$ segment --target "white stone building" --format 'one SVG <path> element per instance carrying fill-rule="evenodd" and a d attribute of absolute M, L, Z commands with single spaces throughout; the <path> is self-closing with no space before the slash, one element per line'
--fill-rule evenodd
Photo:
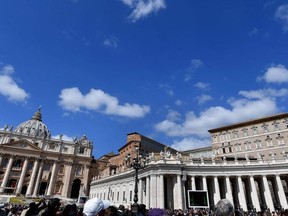
<path fill-rule="evenodd" d="M 188 190 L 199 191 L 208 191 L 208 197 L 209 207 L 213 209 L 214 205 L 222 198 L 228 198 L 233 202 L 236 208 L 240 208 L 245 211 L 253 209 L 257 211 L 268 209 L 271 211 L 278 209 L 288 209 L 287 201 L 288 187 L 288 161 L 286 152 L 288 147 L 288 114 L 277 115 L 254 120 L 210 130 L 212 141 L 212 147 L 202 148 L 203 154 L 197 149 L 167 156 L 167 151 L 153 153 L 153 157 L 149 157 L 149 162 L 147 167 L 139 170 L 138 195 L 138 203 L 144 203 L 148 209 L 155 207 L 161 208 L 186 209 L 189 207 L 188 195 Z M 108 199 L 117 206 L 122 204 L 128 207 L 133 203 L 135 180 L 135 170 L 132 168 L 127 168 L 115 173 L 111 172 L 98 178 L 94 178 L 90 185 L 90 197 L 98 197 L 102 199 Z M 111 164 L 117 169 L 118 164 Z M 141 147 L 141 139 L 137 145 Z M 233 133 L 238 135 L 232 138 Z M 134 151 L 133 145 L 130 151 Z"/>

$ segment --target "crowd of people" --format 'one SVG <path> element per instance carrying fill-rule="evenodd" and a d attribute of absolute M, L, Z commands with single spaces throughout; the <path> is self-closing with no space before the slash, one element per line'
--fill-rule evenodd
<path fill-rule="evenodd" d="M 288 210 L 275 211 L 271 212 L 269 210 L 258 212 L 254 211 L 250 211 L 246 212 L 239 210 L 235 210 L 233 204 L 229 200 L 225 199 L 220 200 L 214 207 L 213 211 L 209 209 L 189 209 L 185 210 L 179 209 L 165 209 L 155 208 L 147 209 L 144 204 L 140 204 L 138 208 L 138 213 L 136 214 L 129 209 L 121 205 L 117 207 L 113 205 L 111 205 L 109 201 L 105 200 L 101 200 L 97 198 L 90 199 L 83 205 L 85 206 L 80 207 L 75 204 L 68 204 L 64 205 L 59 198 L 52 198 L 47 203 L 44 199 L 37 203 L 32 201 L 28 206 L 22 205 L 13 205 L 8 203 L 0 204 L 0 216 L 207 216 L 270 216 L 288 216 Z"/>

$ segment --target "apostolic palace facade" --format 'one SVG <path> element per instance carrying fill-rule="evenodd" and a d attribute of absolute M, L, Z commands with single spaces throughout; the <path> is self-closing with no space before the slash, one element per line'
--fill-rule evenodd
<path fill-rule="evenodd" d="M 99 175 L 94 177 L 90 189 L 90 197 L 99 197 L 103 199 L 108 199 L 116 205 L 122 204 L 129 207 L 134 201 L 135 170 L 131 168 L 125 159 L 128 154 L 131 159 L 138 151 L 141 156 L 148 152 L 145 168 L 139 170 L 138 195 L 138 203 L 144 203 L 147 208 L 156 207 L 161 208 L 184 209 L 198 206 L 191 203 L 188 191 L 207 191 L 207 206 L 213 209 L 214 205 L 222 198 L 227 198 L 233 202 L 236 208 L 246 211 L 251 209 L 258 211 L 268 209 L 272 211 L 283 208 L 287 210 L 288 180 L 288 114 L 284 113 L 209 130 L 212 142 L 210 147 L 183 152 L 177 152 L 173 149 L 167 147 L 157 151 L 152 151 L 150 146 L 162 146 L 153 141 L 147 142 L 148 138 L 136 133 L 128 134 L 127 143 L 119 149 L 119 154 L 110 160 L 110 166 Z"/>
<path fill-rule="evenodd" d="M 204 192 L 207 196 L 205 201 L 208 208 L 212 208 L 222 198 L 228 198 L 234 203 L 235 207 L 245 211 L 253 209 L 257 211 L 268 209 L 272 211 L 288 207 L 287 200 L 288 190 L 288 113 L 284 113 L 225 126 L 209 130 L 211 137 L 211 144 L 206 147 L 179 152 L 172 148 L 142 135 L 136 132 L 127 134 L 127 142 L 119 148 L 117 154 L 109 153 L 96 160 L 92 157 L 93 144 L 86 136 L 70 141 L 62 140 L 62 135 L 57 138 L 51 138 L 51 134 L 47 127 L 42 121 L 41 110 L 37 110 L 31 119 L 20 124 L 15 128 L 6 126 L 0 132 L 0 194 L 10 194 L 28 196 L 57 196 L 61 198 L 76 198 L 80 195 L 88 195 L 92 198 L 108 199 L 117 206 L 121 204 L 127 207 L 134 203 L 135 171 L 131 166 L 137 157 L 142 166 L 138 171 L 138 203 L 144 203 L 148 209 L 153 207 L 178 209 L 197 208 L 197 202 L 190 197 L 190 192 Z"/>

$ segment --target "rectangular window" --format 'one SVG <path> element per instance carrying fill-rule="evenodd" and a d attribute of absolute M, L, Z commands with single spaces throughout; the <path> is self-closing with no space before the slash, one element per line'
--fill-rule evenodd
<path fill-rule="evenodd" d="M 79 154 L 84 154 L 85 150 L 85 148 L 84 147 L 80 147 L 79 150 Z"/>
<path fill-rule="evenodd" d="M 241 151 L 241 144 L 236 144 L 236 151 Z"/>
<path fill-rule="evenodd" d="M 224 135 L 222 133 L 220 136 L 220 141 L 224 141 L 225 139 L 224 140 Z"/>
<path fill-rule="evenodd" d="M 263 131 L 264 133 L 268 133 L 269 131 L 268 126 L 264 126 L 263 129 Z"/>
<path fill-rule="evenodd" d="M 123 200 L 121 201 L 126 201 L 125 195 L 125 191 L 123 191 Z"/>
<path fill-rule="evenodd" d="M 243 130 L 243 137 L 247 137 L 248 135 L 248 131 L 247 130 Z"/>
<path fill-rule="evenodd" d="M 257 135 L 258 133 L 258 132 L 257 128 L 253 128 L 253 135 Z"/>
<path fill-rule="evenodd" d="M 226 140 L 230 140 L 230 134 L 228 132 L 226 135 Z"/>
<path fill-rule="evenodd" d="M 132 200 L 132 191 L 130 191 L 130 203 Z"/>
<path fill-rule="evenodd" d="M 233 135 L 235 139 L 238 138 L 238 133 L 236 132 L 235 131 Z"/>
<path fill-rule="evenodd" d="M 119 201 L 119 190 L 117 193 L 117 201 Z"/>
<path fill-rule="evenodd" d="M 279 138 L 277 139 L 278 145 L 284 145 L 285 143 L 284 144 L 284 139 L 283 138 Z"/>
<path fill-rule="evenodd" d="M 278 131 L 279 130 L 279 126 L 280 125 L 276 124 L 274 126 L 274 131 Z"/>
<path fill-rule="evenodd" d="M 249 143 L 244 143 L 245 149 L 246 150 L 251 150 L 251 144 Z"/>
<path fill-rule="evenodd" d="M 262 145 L 260 141 L 256 141 L 258 142 L 255 142 L 255 146 L 257 149 L 262 148 Z"/>

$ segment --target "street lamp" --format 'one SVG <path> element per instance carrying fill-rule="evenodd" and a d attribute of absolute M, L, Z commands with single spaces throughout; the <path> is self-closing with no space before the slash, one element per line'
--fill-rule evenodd
<path fill-rule="evenodd" d="M 142 155 L 139 155 L 139 148 L 136 144 L 135 149 L 135 155 L 131 162 L 131 157 L 130 153 L 125 157 L 126 165 L 127 166 L 135 169 L 135 181 L 134 196 L 134 200 L 133 198 L 134 203 L 131 206 L 131 211 L 136 214 L 137 214 L 139 210 L 138 197 L 138 170 L 141 169 L 145 168 L 147 165 L 147 163 L 146 158 L 143 158 Z"/>

